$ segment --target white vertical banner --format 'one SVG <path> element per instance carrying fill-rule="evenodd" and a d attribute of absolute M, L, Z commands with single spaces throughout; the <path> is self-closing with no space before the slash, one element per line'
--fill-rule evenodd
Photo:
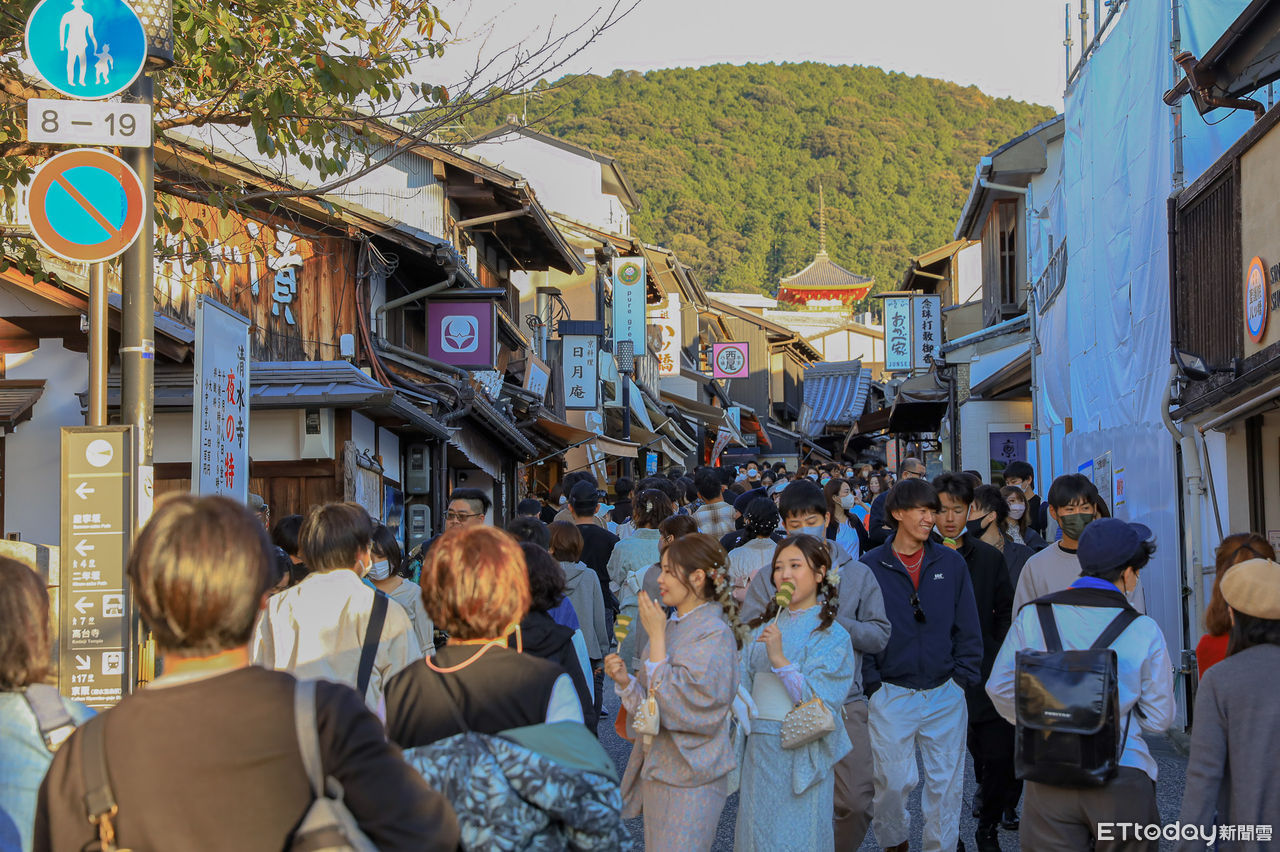
<path fill-rule="evenodd" d="M 563 372 L 564 403 L 567 410 L 595 410 L 599 404 L 599 339 L 593 335 L 563 335 L 561 364 Z"/>
<path fill-rule="evenodd" d="M 884 298 L 885 322 L 885 370 L 889 372 L 906 371 L 912 369 L 912 300 L 910 296 Z"/>
<path fill-rule="evenodd" d="M 243 503 L 247 502 L 249 477 L 250 320 L 202 294 L 199 298 L 196 311 L 194 388 L 192 430 L 192 492 L 199 495 L 223 495 Z"/>
<path fill-rule="evenodd" d="M 613 341 L 628 340 L 633 341 L 635 357 L 639 358 L 646 353 L 646 278 L 644 257 L 617 257 L 612 260 L 613 301 L 612 305 Z"/>
<path fill-rule="evenodd" d="M 728 429 L 719 429 L 717 436 L 711 455 L 710 463 L 714 465 L 722 452 L 727 448 L 732 436 Z"/>
<path fill-rule="evenodd" d="M 679 293 L 669 293 L 667 305 L 650 308 L 648 314 L 649 325 L 658 327 L 659 332 L 660 346 L 657 352 L 659 376 L 680 376 L 680 345 L 683 335 L 680 299 Z"/>
<path fill-rule="evenodd" d="M 942 345 L 941 332 L 941 297 L 937 295 L 918 295 L 913 297 L 913 323 L 912 332 L 913 368 L 926 371 L 930 366 L 929 358 L 936 357 Z"/>

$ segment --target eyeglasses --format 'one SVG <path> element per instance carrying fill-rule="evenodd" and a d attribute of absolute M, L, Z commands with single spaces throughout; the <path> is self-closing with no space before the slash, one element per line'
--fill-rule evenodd
<path fill-rule="evenodd" d="M 446 511 L 446 521 L 465 522 L 472 518 L 480 517 L 485 513 L 462 513 L 454 511 Z"/>
<path fill-rule="evenodd" d="M 925 475 L 925 471 L 905 471 L 902 475 L 904 479 L 911 478 L 922 479 Z"/>
<path fill-rule="evenodd" d="M 918 595 L 917 593 L 913 593 L 908 601 L 913 608 L 913 615 L 916 621 L 920 623 L 924 623 L 927 621 L 926 616 L 921 607 Z"/>

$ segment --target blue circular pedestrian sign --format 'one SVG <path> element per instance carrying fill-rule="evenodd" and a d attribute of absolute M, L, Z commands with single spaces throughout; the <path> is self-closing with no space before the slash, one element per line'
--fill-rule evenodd
<path fill-rule="evenodd" d="M 128 88 L 141 72 L 146 61 L 147 43 L 145 31 L 135 11 L 122 0 L 41 0 L 28 20 L 25 35 L 27 52 L 37 71 L 52 88 L 69 97 L 85 99 L 100 99 L 110 97 Z"/>

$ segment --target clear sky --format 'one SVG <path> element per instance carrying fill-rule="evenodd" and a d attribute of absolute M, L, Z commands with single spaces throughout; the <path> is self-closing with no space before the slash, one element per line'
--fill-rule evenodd
<path fill-rule="evenodd" d="M 587 72 L 604 75 L 618 68 L 637 71 L 724 63 L 816 61 L 831 64 L 865 65 L 974 85 L 987 93 L 1061 108 L 1064 85 L 1063 0 L 684 0 L 639 0 L 635 9 L 552 75 Z M 458 36 L 444 60 L 430 60 L 430 74 L 439 82 L 455 83 L 478 57 L 487 58 L 518 43 L 530 49 L 551 33 L 560 34 L 595 15 L 600 20 L 601 0 L 443 0 L 439 8 Z M 1080 49 L 1079 20 L 1072 16 L 1074 51 Z"/>

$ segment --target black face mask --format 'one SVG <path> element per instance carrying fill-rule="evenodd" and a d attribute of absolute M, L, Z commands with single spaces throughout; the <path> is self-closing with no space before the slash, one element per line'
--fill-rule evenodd
<path fill-rule="evenodd" d="M 966 523 L 966 534 L 973 539 L 978 539 L 985 533 L 986 526 L 980 518 L 976 520 L 971 520 Z"/>

